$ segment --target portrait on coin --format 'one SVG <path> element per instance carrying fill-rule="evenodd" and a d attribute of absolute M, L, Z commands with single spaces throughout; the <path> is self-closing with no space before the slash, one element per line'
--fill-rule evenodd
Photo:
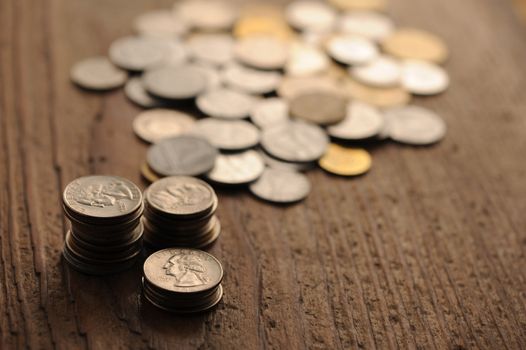
<path fill-rule="evenodd" d="M 178 253 L 171 256 L 163 267 L 166 274 L 174 277 L 174 285 L 178 287 L 192 287 L 204 285 L 208 282 L 208 277 L 206 273 L 206 270 L 199 257 L 191 254 L 186 254 Z"/>

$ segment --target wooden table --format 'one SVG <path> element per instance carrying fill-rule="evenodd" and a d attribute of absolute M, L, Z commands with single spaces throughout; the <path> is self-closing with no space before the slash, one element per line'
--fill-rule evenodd
<path fill-rule="evenodd" d="M 336 178 L 316 169 L 308 174 L 314 189 L 306 202 L 286 208 L 261 203 L 245 191 L 219 191 L 223 234 L 211 251 L 225 264 L 224 300 L 216 310 L 201 316 L 177 317 L 155 310 L 140 299 L 140 267 L 119 275 L 103 278 L 85 276 L 69 270 L 60 257 L 66 226 L 61 207 L 61 191 L 69 181 L 79 176 L 96 173 L 120 174 L 146 187 L 138 172 L 147 147 L 132 134 L 131 121 L 139 110 L 126 100 L 121 90 L 101 95 L 85 93 L 71 85 L 68 74 L 71 65 L 83 57 L 105 53 L 111 41 L 130 32 L 132 18 L 145 10 L 169 6 L 171 1 L 121 0 L 4 0 L 0 2 L 0 340 L 2 349 L 20 348 L 101 349 L 119 348 L 200 349 L 245 349 L 456 348 L 518 349 L 526 347 L 526 78 L 526 32 L 507 1 L 486 0 L 392 0 L 392 13 L 398 24 L 431 30 L 446 39 L 453 56 L 446 66 L 452 77 L 452 88 L 442 96 L 415 100 L 418 104 L 432 108 L 444 117 L 449 127 L 447 138 L 434 148 L 412 148 L 389 143 L 372 149 L 375 167 L 368 175 L 354 179 Z"/>

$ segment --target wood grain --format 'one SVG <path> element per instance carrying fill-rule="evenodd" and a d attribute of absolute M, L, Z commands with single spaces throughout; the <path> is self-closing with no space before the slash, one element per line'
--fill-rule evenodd
<path fill-rule="evenodd" d="M 513 349 L 526 348 L 526 165 L 525 32 L 508 3 L 489 0 L 392 0 L 391 12 L 398 24 L 431 30 L 445 38 L 453 54 L 447 66 L 453 81 L 450 91 L 439 97 L 416 100 L 418 104 L 432 108 L 446 119 L 449 130 L 445 141 L 433 148 L 414 148 L 388 144 L 373 149 L 374 167 L 369 175 L 350 180 L 333 177 L 318 170 L 308 173 L 314 189 L 307 201 L 290 207 L 275 207 L 256 200 L 245 191 L 220 191 L 219 215 L 224 229 L 221 239 L 210 251 L 225 264 L 224 300 L 216 310 L 204 315 L 178 318 L 153 309 L 140 298 L 140 267 L 119 275 L 104 278 L 88 277 L 72 271 L 59 258 L 66 228 L 61 209 L 60 194 L 66 183 L 81 175 L 104 172 L 124 176 L 144 186 L 138 171 L 147 147 L 132 134 L 131 121 L 139 110 L 128 102 L 121 91 L 91 95 L 72 86 L 67 75 L 72 64 L 83 57 L 105 53 L 112 40 L 131 31 L 131 20 L 144 10 L 170 6 L 170 1 L 104 0 L 2 0 L 0 8 L 0 348 L 65 349 L 196 349 L 341 349 L 360 348 Z"/>

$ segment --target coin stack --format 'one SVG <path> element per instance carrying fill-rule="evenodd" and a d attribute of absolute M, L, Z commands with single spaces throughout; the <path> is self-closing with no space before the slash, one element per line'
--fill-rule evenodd
<path fill-rule="evenodd" d="M 215 257 L 203 251 L 192 249 L 168 248 L 154 253 L 144 262 L 143 291 L 144 298 L 155 306 L 164 310 L 177 313 L 193 313 L 205 311 L 215 306 L 221 300 L 223 293 L 221 283 L 223 276 L 223 270 L 221 264 Z"/>
<path fill-rule="evenodd" d="M 164 178 L 153 183 L 145 192 L 145 210 L 143 220 L 145 231 L 144 240 L 151 248 L 182 247 L 201 248 L 209 245 L 217 239 L 221 231 L 220 223 L 215 214 L 218 204 L 218 199 L 213 189 L 205 182 L 196 178 L 183 176 L 173 176 Z"/>
<path fill-rule="evenodd" d="M 115 273 L 131 267 L 136 261 L 141 251 L 141 240 L 143 229 L 140 219 L 143 211 L 143 204 L 141 191 L 135 184 L 123 178 L 115 176 L 87 176 L 76 179 L 66 186 L 63 196 L 63 206 L 66 217 L 70 220 L 71 228 L 67 233 L 63 253 L 64 259 L 75 269 L 86 274 L 101 275 Z"/>

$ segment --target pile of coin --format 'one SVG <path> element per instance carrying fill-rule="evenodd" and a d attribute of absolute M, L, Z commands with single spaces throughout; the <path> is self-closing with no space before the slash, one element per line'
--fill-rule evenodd
<path fill-rule="evenodd" d="M 205 311 L 215 306 L 221 300 L 223 293 L 221 283 L 223 276 L 223 270 L 220 262 L 210 254 L 200 250 L 179 248 L 168 248 L 154 253 L 146 259 L 143 269 L 143 295 L 152 305 L 167 311 L 177 313 L 193 313 Z"/>
<path fill-rule="evenodd" d="M 76 64 L 71 71 L 72 81 L 87 89 L 104 90 L 125 85 L 124 92 L 131 101 L 147 110 L 138 115 L 133 126 L 135 133 L 146 142 L 153 143 L 141 168 L 142 175 L 151 182 L 167 176 L 199 176 L 213 184 L 227 186 L 247 186 L 256 197 L 272 202 L 289 203 L 305 198 L 311 187 L 303 172 L 318 166 L 330 173 L 342 176 L 356 176 L 366 173 L 372 167 L 372 158 L 365 147 L 389 139 L 406 145 L 421 146 L 438 143 L 446 135 L 446 125 L 439 115 L 423 107 L 408 105 L 414 97 L 440 94 L 449 87 L 449 77 L 442 65 L 449 56 L 447 46 L 441 38 L 429 32 L 413 28 L 397 28 L 387 13 L 387 0 L 295 0 L 284 7 L 263 3 L 252 3 L 239 8 L 220 0 L 177 1 L 172 9 L 158 10 L 140 15 L 133 24 L 136 34 L 117 40 L 111 44 L 107 57 L 90 58 Z M 284 187 L 279 177 L 295 179 Z M 126 71 L 134 73 L 128 81 Z"/>
<path fill-rule="evenodd" d="M 143 203 L 141 191 L 137 186 L 128 180 L 115 176 L 87 176 L 76 179 L 67 185 L 63 194 L 63 205 L 64 211 L 71 224 L 66 237 L 63 255 L 70 266 L 77 270 L 88 274 L 99 275 L 110 274 L 124 270 L 132 266 L 139 256 L 142 248 L 142 241 L 143 227 L 141 223 L 141 217 L 143 210 Z"/>
<path fill-rule="evenodd" d="M 145 209 L 143 219 L 145 244 L 155 249 L 171 247 L 183 247 L 200 248 L 208 246 L 217 239 L 221 231 L 220 223 L 215 214 L 218 204 L 218 200 L 213 188 L 203 181 L 193 177 L 179 176 L 173 176 L 164 178 L 153 183 L 147 188 L 144 194 Z"/>

